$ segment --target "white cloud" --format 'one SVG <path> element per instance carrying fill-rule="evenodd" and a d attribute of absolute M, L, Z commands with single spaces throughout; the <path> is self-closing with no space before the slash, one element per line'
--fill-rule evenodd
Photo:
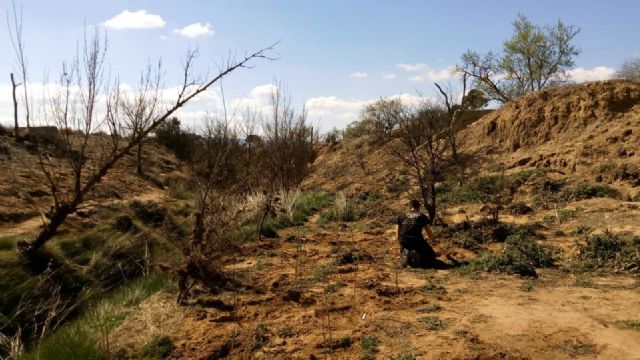
<path fill-rule="evenodd" d="M 349 77 L 358 78 L 364 78 L 368 77 L 368 73 L 366 72 L 354 72 L 349 74 Z"/>
<path fill-rule="evenodd" d="M 443 69 L 433 70 L 431 69 L 423 73 L 414 76 L 409 78 L 410 81 L 415 82 L 439 81 L 452 79 L 456 77 L 454 70 L 456 66 L 452 65 Z"/>
<path fill-rule="evenodd" d="M 591 69 L 586 69 L 582 67 L 579 67 L 572 70 L 568 71 L 568 73 L 571 79 L 579 83 L 582 82 L 592 81 L 607 80 L 612 78 L 615 73 L 615 69 L 603 66 L 598 66 Z"/>
<path fill-rule="evenodd" d="M 403 64 L 401 63 L 396 65 L 396 67 L 403 71 L 410 72 L 414 72 L 428 68 L 427 64 L 422 63 L 412 64 Z"/>
<path fill-rule="evenodd" d="M 141 10 L 132 12 L 125 10 L 123 12 L 107 20 L 103 24 L 104 26 L 113 29 L 137 29 L 160 28 L 165 26 L 165 22 L 161 16 L 147 13 L 146 10 Z"/>
<path fill-rule="evenodd" d="M 322 96 L 308 99 L 305 103 L 305 107 L 308 112 L 309 120 L 313 123 L 318 121 L 322 130 L 328 130 L 334 128 L 343 128 L 347 125 L 357 120 L 365 106 L 379 100 L 379 98 L 361 100 L 357 99 L 342 99 L 335 96 Z M 422 98 L 416 95 L 406 93 L 389 96 L 393 99 L 399 99 L 405 104 L 412 106 L 417 105 L 425 101 L 435 101 L 431 98 Z"/>
<path fill-rule="evenodd" d="M 397 77 L 395 73 L 394 75 L 393 73 L 391 74 L 384 74 L 383 77 L 385 80 L 392 80 L 396 78 Z"/>
<path fill-rule="evenodd" d="M 160 35 L 159 39 L 160 38 L 162 40 L 167 40 L 168 38 L 168 36 L 164 35 Z"/>
<path fill-rule="evenodd" d="M 202 24 L 198 22 L 188 25 L 181 29 L 175 29 L 174 32 L 175 33 L 188 38 L 195 38 L 203 36 L 213 36 L 215 33 L 210 23 Z"/>

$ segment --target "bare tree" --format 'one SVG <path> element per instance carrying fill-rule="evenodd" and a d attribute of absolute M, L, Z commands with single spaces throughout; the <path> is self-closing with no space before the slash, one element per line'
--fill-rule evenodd
<path fill-rule="evenodd" d="M 212 290 L 216 290 L 226 286 L 230 280 L 220 271 L 219 257 L 223 249 L 227 249 L 231 241 L 231 236 L 238 222 L 238 218 L 242 208 L 242 202 L 236 197 L 237 189 L 235 178 L 229 174 L 233 167 L 234 157 L 238 149 L 238 139 L 236 130 L 231 127 L 227 118 L 209 118 L 205 131 L 202 136 L 203 146 L 192 165 L 195 178 L 196 209 L 194 213 L 194 226 L 192 235 L 190 239 L 177 238 L 173 239 L 183 254 L 184 259 L 181 267 L 177 270 L 179 287 L 178 303 L 184 303 L 188 298 L 189 290 L 195 283 L 200 282 Z"/>
<path fill-rule="evenodd" d="M 112 84 L 105 78 L 103 66 L 106 52 L 106 40 L 100 41 L 100 33 L 96 29 L 92 36 L 85 35 L 84 50 L 68 65 L 64 64 L 58 91 L 51 96 L 46 113 L 47 120 L 56 124 L 61 131 L 64 140 L 62 146 L 64 157 L 72 169 L 72 177 L 59 171 L 52 157 L 40 152 L 39 166 L 49 185 L 53 200 L 48 219 L 33 242 L 22 241 L 19 245 L 24 255 L 29 259 L 46 243 L 53 237 L 69 215 L 75 212 L 95 187 L 123 157 L 128 154 L 162 123 L 188 102 L 237 69 L 250 67 L 250 62 L 255 59 L 270 59 L 265 53 L 271 46 L 245 56 L 239 60 L 229 59 L 219 70 L 219 74 L 210 78 L 193 76 L 193 64 L 197 56 L 197 51 L 189 51 L 183 66 L 183 74 L 177 97 L 162 110 L 158 109 L 159 74 L 151 72 L 144 76 L 138 94 L 132 98 L 123 95 L 119 83 Z M 98 111 L 102 99 L 104 103 L 104 111 Z M 107 130 L 107 135 L 97 136 L 98 132 Z M 68 187 L 62 186 L 70 180 L 72 184 Z"/>
<path fill-rule="evenodd" d="M 635 57 L 631 58 L 624 61 L 616 72 L 615 75 L 616 78 L 633 80 L 640 81 L 640 55 Z"/>
<path fill-rule="evenodd" d="M 291 100 L 281 88 L 281 86 L 276 86 L 271 95 L 271 112 L 267 118 L 263 119 L 262 127 L 265 151 L 265 172 L 269 181 L 268 190 L 272 194 L 280 190 L 288 190 L 299 185 L 307 174 L 308 166 L 315 154 L 313 148 L 313 132 L 312 127 L 308 125 L 306 109 L 298 111 L 291 105 Z"/>
<path fill-rule="evenodd" d="M 12 86 L 12 97 L 13 101 L 14 119 L 14 136 L 16 141 L 18 141 L 19 137 L 19 132 L 18 111 L 18 103 L 16 95 L 16 91 L 17 87 L 21 84 L 15 82 L 14 75 L 12 72 L 10 75 Z"/>
<path fill-rule="evenodd" d="M 23 87 L 23 104 L 25 112 L 25 119 L 27 128 L 30 129 L 30 111 L 28 87 L 27 59 L 26 54 L 22 28 L 23 23 L 22 12 L 21 8 L 19 14 L 14 0 L 12 0 L 12 17 L 7 12 L 7 18 L 8 30 L 15 56 L 21 83 Z M 14 116 L 16 120 L 16 133 L 17 131 L 17 102 L 15 98 L 15 94 L 16 84 L 11 73 L 11 78 L 13 86 L 14 106 Z"/>
<path fill-rule="evenodd" d="M 141 75 L 138 87 L 132 97 L 127 94 L 122 97 L 122 106 L 124 117 L 125 127 L 130 137 L 134 137 L 149 127 L 159 111 L 159 90 L 161 86 L 162 73 L 161 72 L 161 63 L 158 61 L 155 71 L 149 63 Z M 143 175 L 142 155 L 142 151 L 145 141 L 140 141 L 136 146 L 136 170 L 138 175 Z"/>
<path fill-rule="evenodd" d="M 436 105 L 425 102 L 415 110 L 406 106 L 400 111 L 396 112 L 396 118 L 398 125 L 397 135 L 398 139 L 392 143 L 391 150 L 396 157 L 411 169 L 418 184 L 420 194 L 432 222 L 436 220 L 437 210 L 436 184 L 444 180 L 455 166 L 454 160 L 449 141 L 449 127 L 447 114 L 444 109 Z"/>
<path fill-rule="evenodd" d="M 437 82 L 435 85 L 442 97 L 446 110 L 448 121 L 448 139 L 451 149 L 452 156 L 456 162 L 458 160 L 457 137 L 456 139 L 457 131 L 456 116 L 459 110 L 464 108 L 467 89 L 467 84 L 468 74 L 464 73 L 461 74 L 462 90 L 460 104 L 455 104 L 454 96 L 452 91 L 445 91 Z"/>

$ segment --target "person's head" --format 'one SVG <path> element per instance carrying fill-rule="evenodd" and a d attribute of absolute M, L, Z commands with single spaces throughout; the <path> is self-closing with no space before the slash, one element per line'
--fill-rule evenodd
<path fill-rule="evenodd" d="M 409 207 L 414 210 L 419 210 L 421 205 L 419 201 L 414 199 L 411 199 L 409 203 Z"/>

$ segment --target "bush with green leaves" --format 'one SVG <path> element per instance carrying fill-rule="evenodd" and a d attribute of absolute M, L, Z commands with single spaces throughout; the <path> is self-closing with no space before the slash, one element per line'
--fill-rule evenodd
<path fill-rule="evenodd" d="M 381 341 L 374 335 L 367 335 L 362 338 L 360 344 L 363 351 L 362 360 L 371 360 L 375 359 L 378 352 L 378 347 Z"/>
<path fill-rule="evenodd" d="M 515 274 L 525 276 L 537 276 L 535 268 L 542 268 L 555 266 L 559 253 L 559 249 L 544 245 L 540 245 L 527 232 L 520 232 L 513 235 L 508 236 L 505 242 L 503 250 L 499 254 L 495 255 L 488 252 L 483 252 L 475 259 L 463 267 L 460 271 L 467 272 L 475 272 L 479 271 L 500 272 L 508 274 Z"/>
<path fill-rule="evenodd" d="M 143 348 L 143 352 L 147 359 L 154 360 L 159 360 L 167 358 L 175 348 L 175 346 L 171 340 L 166 336 L 158 336 L 151 339 Z"/>
<path fill-rule="evenodd" d="M 594 198 L 600 198 L 607 197 L 616 199 L 620 197 L 620 193 L 615 189 L 603 184 L 592 184 L 583 182 L 578 184 L 574 186 L 565 188 L 561 194 L 563 199 L 567 201 L 577 201 L 589 199 Z"/>
<path fill-rule="evenodd" d="M 598 172 L 602 179 L 606 181 L 616 181 L 618 180 L 631 182 L 635 186 L 640 185 L 640 167 L 634 164 L 628 163 L 617 164 L 612 162 L 608 162 L 599 166 Z"/>
<path fill-rule="evenodd" d="M 577 265 L 578 269 L 589 271 L 608 268 L 609 269 L 621 271 L 640 272 L 640 237 L 627 234 L 615 234 L 606 229 L 605 232 L 592 234 L 586 236 L 583 242 L 578 243 L 578 257 L 579 261 Z"/>

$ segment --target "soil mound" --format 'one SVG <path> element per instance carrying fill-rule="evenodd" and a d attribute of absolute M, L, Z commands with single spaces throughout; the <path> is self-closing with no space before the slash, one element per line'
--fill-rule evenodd
<path fill-rule="evenodd" d="M 523 160 L 527 155 L 537 155 L 538 166 L 550 166 L 567 167 L 573 170 L 577 167 L 591 164 L 595 161 L 580 161 L 589 158 L 601 160 L 618 157 L 633 157 L 639 140 L 638 131 L 640 123 L 640 83 L 630 81 L 614 80 L 573 85 L 531 93 L 504 105 L 498 110 L 483 117 L 463 131 L 463 140 L 467 148 L 482 150 L 487 154 L 494 153 L 511 153 L 521 155 L 519 162 L 523 165 L 530 161 Z"/>

